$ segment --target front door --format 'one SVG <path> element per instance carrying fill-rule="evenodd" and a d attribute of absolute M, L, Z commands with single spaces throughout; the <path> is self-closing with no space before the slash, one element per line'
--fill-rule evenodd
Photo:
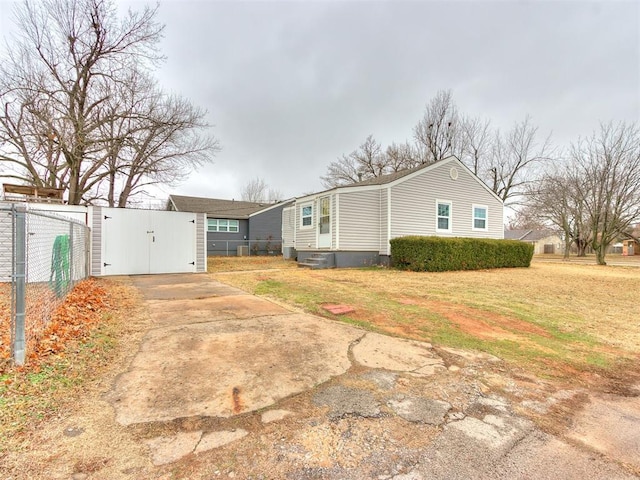
<path fill-rule="evenodd" d="M 319 199 L 319 204 L 318 243 L 318 248 L 331 248 L 331 227 L 330 204 L 330 196 L 326 196 Z"/>

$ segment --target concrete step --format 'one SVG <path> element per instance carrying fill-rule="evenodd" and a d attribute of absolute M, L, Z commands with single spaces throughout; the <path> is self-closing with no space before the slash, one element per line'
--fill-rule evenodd
<path fill-rule="evenodd" d="M 303 268 L 318 269 L 335 268 L 335 257 L 333 253 L 315 253 L 310 257 L 302 261 L 298 261 L 298 266 Z"/>

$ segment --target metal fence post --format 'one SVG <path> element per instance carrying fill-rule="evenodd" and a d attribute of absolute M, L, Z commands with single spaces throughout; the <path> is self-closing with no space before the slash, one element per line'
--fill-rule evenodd
<path fill-rule="evenodd" d="M 75 280 L 76 266 L 74 260 L 74 224 L 70 222 L 69 225 L 69 254 L 68 252 L 69 258 L 69 286 L 66 288 L 68 289 L 72 288 L 70 286 L 74 284 Z"/>
<path fill-rule="evenodd" d="M 14 233 L 13 238 L 13 264 L 12 287 L 12 308 L 14 328 L 13 357 L 15 365 L 24 365 L 26 354 L 25 327 L 25 321 L 26 291 L 25 287 L 26 279 L 26 209 L 23 207 L 18 207 L 13 210 Z"/>
<path fill-rule="evenodd" d="M 84 261 L 85 267 L 82 277 L 83 279 L 91 276 L 91 246 L 92 248 L 91 241 L 90 229 L 87 225 L 83 231 L 84 240 L 85 248 L 85 257 Z"/>

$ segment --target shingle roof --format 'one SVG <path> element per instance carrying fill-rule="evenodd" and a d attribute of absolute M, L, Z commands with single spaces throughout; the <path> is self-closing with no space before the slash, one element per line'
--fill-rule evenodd
<path fill-rule="evenodd" d="M 417 167 L 412 168 L 399 171 L 365 180 L 358 182 L 353 183 L 339 186 L 342 187 L 364 186 L 369 185 L 383 185 L 392 182 L 410 174 L 419 170 L 425 168 L 431 164 L 424 164 Z"/>
<path fill-rule="evenodd" d="M 516 229 L 512 230 L 504 230 L 504 238 L 512 240 L 520 240 L 529 242 L 533 242 L 558 234 L 552 230 L 544 229 L 540 230 L 524 229 Z"/>
<path fill-rule="evenodd" d="M 270 204 L 241 201 L 216 199 L 175 195 L 169 195 L 169 201 L 175 208 L 178 211 L 198 213 L 205 213 L 209 215 L 221 218 L 238 219 L 246 219 L 251 214 L 264 208 Z"/>
<path fill-rule="evenodd" d="M 519 229 L 507 230 L 505 229 L 504 233 L 504 237 L 505 239 L 514 240 L 522 240 L 527 234 L 531 232 L 531 230 L 525 229 Z"/>

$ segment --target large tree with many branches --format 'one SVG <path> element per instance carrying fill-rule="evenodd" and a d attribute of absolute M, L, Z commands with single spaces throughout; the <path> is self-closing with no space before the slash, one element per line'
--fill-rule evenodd
<path fill-rule="evenodd" d="M 156 21 L 157 7 L 145 7 L 139 12 L 128 11 L 122 18 L 117 15 L 115 2 L 108 0 L 47 0 L 38 2 L 26 0 L 16 10 L 16 20 L 19 33 L 8 47 L 8 54 L 0 64 L 0 159 L 3 165 L 0 175 L 28 185 L 67 189 L 69 204 L 89 203 L 100 200 L 112 205 L 124 206 L 147 185 L 155 183 L 174 183 L 195 167 L 211 160 L 218 147 L 216 139 L 209 134 L 204 112 L 182 98 L 163 93 L 151 76 L 153 69 L 163 59 L 157 48 L 163 29 Z"/>

